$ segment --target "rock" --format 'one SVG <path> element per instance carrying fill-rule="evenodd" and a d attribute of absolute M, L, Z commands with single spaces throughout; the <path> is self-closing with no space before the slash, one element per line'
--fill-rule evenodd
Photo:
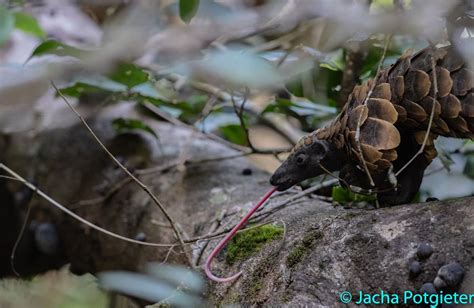
<path fill-rule="evenodd" d="M 419 291 L 420 294 L 424 294 L 426 293 L 431 295 L 432 294 L 437 294 L 437 292 L 435 286 L 434 287 L 433 283 L 424 283 L 421 287 Z"/>
<path fill-rule="evenodd" d="M 252 175 L 252 169 L 248 168 L 246 168 L 242 170 L 242 174 L 246 176 Z"/>
<path fill-rule="evenodd" d="M 412 278 L 416 277 L 422 272 L 422 268 L 420 262 L 416 261 L 413 261 L 409 266 L 409 274 Z"/>
<path fill-rule="evenodd" d="M 438 272 L 438 277 L 442 279 L 446 284 L 447 287 L 455 287 L 459 285 L 462 281 L 464 277 L 465 270 L 464 269 L 460 264 L 456 262 L 453 262 L 448 264 L 441 267 Z"/>
<path fill-rule="evenodd" d="M 51 223 L 39 223 L 35 229 L 34 236 L 35 242 L 38 250 L 45 254 L 49 255 L 53 255 L 57 253 L 59 245 L 59 239 L 56 227 Z"/>
<path fill-rule="evenodd" d="M 443 279 L 439 278 L 441 277 L 436 277 L 434 281 L 434 286 L 435 286 L 437 290 L 441 290 L 446 288 L 447 285 L 446 284 Z"/>
<path fill-rule="evenodd" d="M 135 240 L 140 241 L 146 241 L 146 234 L 142 232 L 138 233 L 135 237 Z"/>
<path fill-rule="evenodd" d="M 429 197 L 426 199 L 426 203 L 427 202 L 439 201 L 439 199 L 434 197 Z"/>
<path fill-rule="evenodd" d="M 428 243 L 421 243 L 418 247 L 416 253 L 419 259 L 420 258 L 422 260 L 429 258 L 432 254 L 433 253 L 433 249 L 431 245 Z"/>

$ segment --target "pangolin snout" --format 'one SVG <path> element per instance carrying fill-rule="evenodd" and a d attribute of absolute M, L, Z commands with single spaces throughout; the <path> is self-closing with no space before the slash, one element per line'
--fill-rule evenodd
<path fill-rule="evenodd" d="M 283 191 L 291 187 L 296 184 L 288 175 L 283 172 L 282 172 L 279 167 L 271 177 L 270 180 L 270 184 L 275 187 L 276 187 L 278 191 Z"/>

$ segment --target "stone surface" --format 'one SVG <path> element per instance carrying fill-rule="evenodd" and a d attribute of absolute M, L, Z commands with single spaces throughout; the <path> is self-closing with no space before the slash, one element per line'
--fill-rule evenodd
<path fill-rule="evenodd" d="M 459 285 L 464 277 L 465 272 L 464 268 L 460 264 L 456 262 L 453 262 L 448 264 L 441 267 L 438 272 L 438 277 L 443 280 L 446 284 L 447 287 L 455 287 Z"/>
<path fill-rule="evenodd" d="M 218 259 L 213 265 L 213 270 L 218 276 L 243 270 L 243 275 L 233 284 L 210 284 L 209 298 L 214 304 L 275 305 L 321 305 L 332 306 L 338 302 L 339 293 L 346 290 L 354 294 L 360 290 L 371 293 L 380 291 L 419 290 L 425 282 L 433 280 L 441 266 L 455 260 L 464 268 L 468 277 L 472 277 L 472 256 L 474 252 L 474 198 L 407 205 L 371 210 L 334 208 L 331 204 L 308 198 L 303 198 L 276 209 L 278 203 L 292 197 L 291 193 L 274 197 L 257 216 L 254 222 L 269 221 L 284 222 L 286 233 L 284 241 L 274 240 L 248 259 L 230 266 Z M 55 199 L 89 220 L 117 233 L 131 237 L 141 232 L 147 235 L 147 242 L 174 243 L 174 236 L 161 212 L 136 185 L 129 183 L 105 200 L 95 204 L 78 206 L 78 201 L 102 196 L 126 177 L 106 156 L 80 124 L 69 120 L 54 126 L 34 137 L 28 134 L 10 134 L 2 155 L 6 164 L 28 178 L 34 178 L 39 187 Z M 141 178 L 160 199 L 188 236 L 193 237 L 209 233 L 214 220 L 224 213 L 228 214 L 222 224 L 231 224 L 269 189 L 268 174 L 256 168 L 245 157 L 201 163 L 185 163 Z M 32 202 L 32 219 L 48 218 L 57 226 L 63 254 L 75 272 L 95 272 L 113 269 L 137 269 L 149 261 L 165 261 L 181 264 L 185 262 L 179 248 L 172 249 L 136 246 L 99 233 L 66 216 L 42 199 L 35 197 Z M 112 151 L 121 155 L 124 162 L 140 168 L 165 166 L 184 156 L 193 161 L 235 154 L 235 151 L 188 129 L 144 118 L 148 124 L 156 130 L 160 137 L 160 143 L 146 135 L 130 141 L 134 146 L 126 151 L 128 142 L 121 142 Z M 130 107 L 115 106 L 103 111 L 107 118 L 97 114 L 87 119 L 107 146 L 116 144 L 114 131 L 110 127 L 110 119 L 121 116 L 138 117 Z M 415 278 L 410 278 L 406 270 L 412 262 L 417 260 L 416 251 L 418 243 L 432 243 L 437 252 L 423 262 L 423 272 Z M 473 279 L 468 279 L 460 285 L 464 292 L 474 292 Z M 200 265 L 217 242 L 212 241 L 201 258 Z M 22 186 L 11 182 L 8 189 L 15 193 Z M 247 167 L 253 170 L 252 176 L 244 176 L 241 171 Z M 199 250 L 193 250 L 194 261 L 199 258 Z"/>
<path fill-rule="evenodd" d="M 433 251 L 433 247 L 428 243 L 422 243 L 418 246 L 417 251 L 417 255 L 421 260 L 429 258 L 432 255 Z"/>

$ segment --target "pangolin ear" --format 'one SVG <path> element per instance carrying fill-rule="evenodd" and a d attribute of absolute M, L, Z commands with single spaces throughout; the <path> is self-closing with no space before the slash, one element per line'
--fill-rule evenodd
<path fill-rule="evenodd" d="M 323 142 L 319 142 L 319 141 L 314 143 L 314 153 L 315 153 L 322 158 L 323 157 L 327 154 L 327 151 L 326 147 Z"/>

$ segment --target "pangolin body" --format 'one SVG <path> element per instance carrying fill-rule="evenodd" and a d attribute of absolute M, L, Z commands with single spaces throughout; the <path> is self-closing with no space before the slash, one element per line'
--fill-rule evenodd
<path fill-rule="evenodd" d="M 324 165 L 325 160 L 332 165 L 328 169 L 339 170 L 345 184 L 387 192 L 381 193 L 383 201 L 389 204 L 397 204 L 410 201 L 418 190 L 424 170 L 437 155 L 433 142 L 438 135 L 460 138 L 474 138 L 474 95 L 473 91 L 474 75 L 454 49 L 450 46 L 441 48 L 429 47 L 413 55 L 404 55 L 390 67 L 380 72 L 376 79 L 355 87 L 341 113 L 327 126 L 317 130 L 302 138 L 293 149 L 287 161 L 301 152 L 307 152 L 314 142 L 323 145 L 324 150 L 318 149 L 320 165 Z M 393 189 L 393 181 L 388 181 L 388 169 L 395 173 L 405 165 L 420 148 L 424 141 L 432 115 L 431 124 L 423 152 L 398 177 L 399 189 Z M 330 160 L 330 155 L 345 153 L 346 159 L 342 165 Z M 277 172 L 290 171 L 289 162 L 277 171 L 273 178 L 273 182 L 278 183 L 277 178 L 283 178 Z M 367 169 L 373 179 L 375 186 L 370 185 Z M 402 189 L 409 191 L 403 195 Z"/>

